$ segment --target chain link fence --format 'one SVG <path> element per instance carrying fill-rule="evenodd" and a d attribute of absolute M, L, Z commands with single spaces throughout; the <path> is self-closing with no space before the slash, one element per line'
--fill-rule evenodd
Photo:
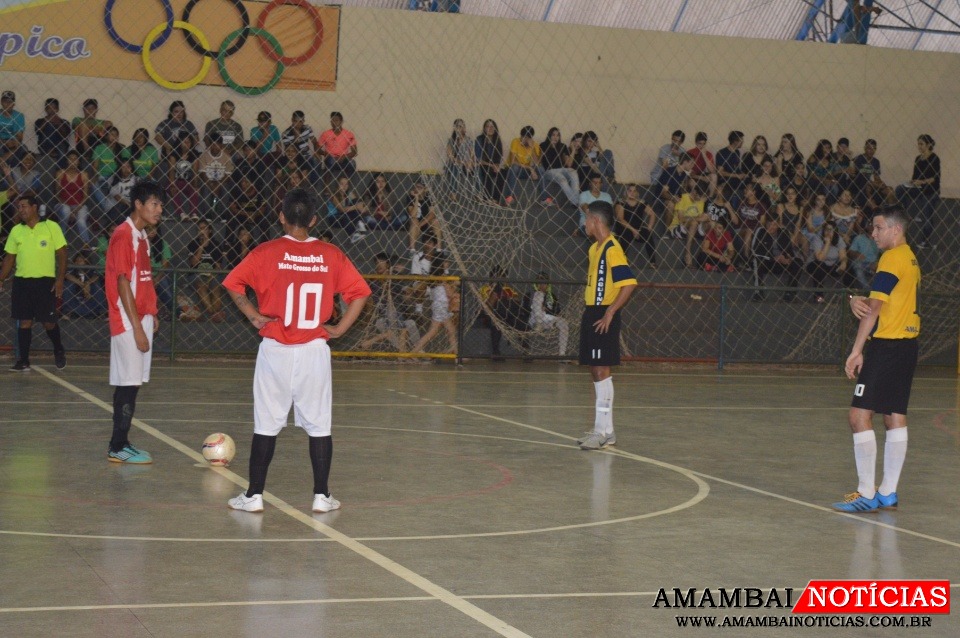
<path fill-rule="evenodd" d="M 168 305 L 156 347 L 162 352 L 250 352 L 257 339 L 211 282 L 256 244 L 281 233 L 275 218 L 287 190 L 303 186 L 317 193 L 319 222 L 313 231 L 343 248 L 362 272 L 374 274 L 385 257 L 395 273 L 428 276 L 439 255 L 446 274 L 462 277 L 458 348 L 462 357 L 493 356 L 492 329 L 500 333 L 501 356 L 571 357 L 576 349 L 587 240 L 580 229 L 580 202 L 609 197 L 622 217 L 617 229 L 643 286 L 628 309 L 624 347 L 631 357 L 674 360 L 833 362 L 849 338 L 840 291 L 868 282 L 875 253 L 866 223 L 881 206 L 900 202 L 915 220 L 909 234 L 924 273 L 924 295 L 942 316 L 924 317 L 924 361 L 956 364 L 957 333 L 952 296 L 960 293 L 957 129 L 953 55 L 801 42 L 701 36 L 377 8 L 321 6 L 306 1 L 68 0 L 56 3 L 7 2 L 2 10 L 0 91 L 10 92 L 0 115 L 0 236 L 16 223 L 14 199 L 33 190 L 67 232 L 73 269 L 96 262 L 114 225 L 123 218 L 132 181 L 149 177 L 165 185 L 169 199 L 154 251 Z M 370 343 L 377 319 L 356 329 L 343 351 L 389 359 L 416 343 L 412 331 Z M 568 331 L 563 349 L 557 323 L 530 331 L 530 306 L 542 272 L 553 289 Z M 107 349 L 106 324 L 82 318 L 64 321 L 69 348 L 96 351 Z M 519 319 L 487 307 L 482 289 L 492 278 L 518 288 Z M 771 252 L 790 254 L 800 268 L 796 283 L 774 274 L 757 284 L 758 260 Z M 422 299 L 411 312 L 420 337 L 430 328 L 429 305 Z M 788 303 L 777 286 L 825 287 L 822 304 L 806 289 Z M 709 273 L 710 252 L 725 257 Z M 764 286 L 771 287 L 761 302 L 751 298 Z M 441 332 L 433 354 L 445 348 Z"/>

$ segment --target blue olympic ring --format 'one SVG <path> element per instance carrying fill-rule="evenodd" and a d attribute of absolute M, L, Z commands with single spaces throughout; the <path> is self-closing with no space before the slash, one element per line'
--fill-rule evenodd
<path fill-rule="evenodd" d="M 130 52 L 140 54 L 143 50 L 143 46 L 132 44 L 121 37 L 116 30 L 113 24 L 112 17 L 113 8 L 117 0 L 107 0 L 104 11 L 104 22 L 109 35 L 122 48 Z M 162 6 L 166 15 L 166 27 L 160 35 L 153 43 L 150 47 L 150 52 L 163 45 L 173 32 L 174 28 L 174 14 L 172 5 L 170 0 L 160 0 Z"/>

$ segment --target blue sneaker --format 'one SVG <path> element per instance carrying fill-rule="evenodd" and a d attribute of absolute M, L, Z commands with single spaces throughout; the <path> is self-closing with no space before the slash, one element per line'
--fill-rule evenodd
<path fill-rule="evenodd" d="M 835 510 L 850 513 L 868 513 L 878 511 L 880 505 L 876 495 L 872 498 L 868 499 L 864 497 L 858 492 L 855 492 L 845 495 L 843 502 L 834 503 L 831 507 Z"/>
<path fill-rule="evenodd" d="M 898 506 L 898 497 L 896 492 L 893 492 L 888 495 L 884 495 L 878 492 L 875 497 L 879 505 L 879 509 L 888 510 L 895 510 Z"/>
<path fill-rule="evenodd" d="M 135 448 L 133 445 L 128 443 L 124 448 L 116 452 L 108 450 L 108 461 L 116 463 L 137 464 L 152 464 L 152 457 L 148 452 Z"/>

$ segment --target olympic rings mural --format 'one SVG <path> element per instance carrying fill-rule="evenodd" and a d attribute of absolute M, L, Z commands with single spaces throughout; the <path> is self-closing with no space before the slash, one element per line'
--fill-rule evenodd
<path fill-rule="evenodd" d="M 141 45 L 129 42 L 118 33 L 113 23 L 113 12 L 118 0 L 107 0 L 104 9 L 104 22 L 107 32 L 116 44 L 128 52 L 141 55 L 145 71 L 155 83 L 170 90 L 186 90 L 198 84 L 205 78 L 215 58 L 220 75 L 226 85 L 237 92 L 246 95 L 260 95 L 272 89 L 282 77 L 286 68 L 302 64 L 312 58 L 322 46 L 324 39 L 324 31 L 322 19 L 316 8 L 306 0 L 271 0 L 260 14 L 256 26 L 251 26 L 248 11 L 241 0 L 230 0 L 240 16 L 243 26 L 227 35 L 220 44 L 219 49 L 213 50 L 205 34 L 189 21 L 191 13 L 202 0 L 189 0 L 185 7 L 179 20 L 175 18 L 171 0 L 160 0 L 166 19 L 151 30 Z M 297 56 L 286 56 L 280 43 L 275 36 L 266 30 L 266 23 L 270 14 L 282 5 L 297 7 L 305 11 L 312 22 L 314 34 L 310 47 L 302 54 Z M 177 82 L 162 77 L 152 63 L 150 53 L 156 50 L 166 42 L 174 30 L 182 30 L 191 49 L 203 57 L 201 68 L 195 76 L 185 81 Z M 252 87 L 239 84 L 230 76 L 226 66 L 226 60 L 242 48 L 250 36 L 255 37 L 265 56 L 277 64 L 272 78 L 261 86 Z"/>

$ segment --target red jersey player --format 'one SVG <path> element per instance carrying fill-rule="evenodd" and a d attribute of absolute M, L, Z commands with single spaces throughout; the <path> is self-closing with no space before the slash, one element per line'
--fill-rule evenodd
<path fill-rule="evenodd" d="M 105 275 L 105 292 L 108 305 L 111 345 L 109 383 L 115 387 L 113 399 L 113 431 L 108 450 L 108 460 L 116 463 L 147 464 L 153 462 L 150 454 L 133 446 L 128 440 L 137 394 L 141 385 L 149 381 L 152 356 L 152 337 L 157 328 L 157 297 L 153 282 L 148 239 L 144 228 L 159 224 L 162 214 L 164 191 L 156 182 L 144 181 L 135 185 L 130 193 L 131 213 L 127 220 L 116 228 L 111 236 L 106 254 Z"/>
<path fill-rule="evenodd" d="M 249 489 L 227 502 L 230 508 L 250 512 L 263 512 L 262 495 L 277 436 L 286 425 L 291 405 L 295 408 L 295 424 L 307 431 L 314 476 L 313 512 L 327 512 L 340 508 L 340 503 L 330 493 L 328 482 L 332 452 L 331 419 L 332 396 L 329 339 L 342 336 L 358 318 L 371 291 L 350 260 L 337 247 L 309 236 L 309 230 L 317 221 L 315 200 L 306 190 L 294 189 L 285 195 L 280 219 L 286 236 L 256 246 L 222 283 L 239 309 L 258 330 L 263 338 L 259 349 L 254 376 L 254 431 L 249 464 Z M 337 325 L 327 324 L 332 314 L 336 293 L 349 305 Z M 259 308 L 254 306 L 245 295 L 248 287 L 255 291 Z"/>

